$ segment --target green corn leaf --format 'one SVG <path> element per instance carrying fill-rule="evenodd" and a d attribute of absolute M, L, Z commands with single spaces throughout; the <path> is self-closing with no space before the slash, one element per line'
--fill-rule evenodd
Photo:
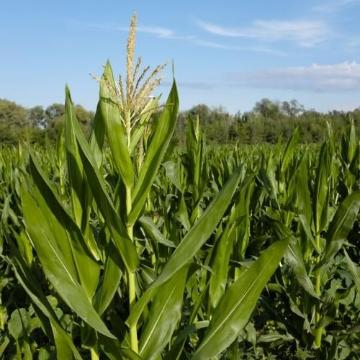
<path fill-rule="evenodd" d="M 104 181 L 95 166 L 90 157 L 88 157 L 89 153 L 83 152 L 83 147 L 81 150 L 82 158 L 84 162 L 84 168 L 93 194 L 96 202 L 100 210 L 111 233 L 111 238 L 119 252 L 124 263 L 129 270 L 134 272 L 137 267 L 138 259 L 136 249 L 134 245 L 131 241 L 128 235 L 120 217 L 117 213 L 106 191 Z"/>
<path fill-rule="evenodd" d="M 21 231 L 16 237 L 16 240 L 18 247 L 20 253 L 22 257 L 26 262 L 29 266 L 30 266 L 33 260 L 33 251 L 31 243 L 25 231 Z"/>
<path fill-rule="evenodd" d="M 186 204 L 185 199 L 183 194 L 181 194 L 177 212 L 176 211 L 175 217 L 181 224 L 187 232 L 188 231 L 189 231 L 191 227 L 189 216 Z"/>
<path fill-rule="evenodd" d="M 180 167 L 180 163 L 173 160 L 169 160 L 162 164 L 162 166 L 165 170 L 166 174 L 166 176 L 177 189 L 181 192 L 183 192 L 183 188 L 181 182 Z"/>
<path fill-rule="evenodd" d="M 98 345 L 102 352 L 106 355 L 108 359 L 113 360 L 142 360 L 142 358 L 128 347 L 124 347 L 119 341 L 111 339 L 107 337 L 100 335 L 98 339 Z"/>
<path fill-rule="evenodd" d="M 304 262 L 303 257 L 299 243 L 296 238 L 292 238 L 286 252 L 286 259 L 295 275 L 297 280 L 302 287 L 313 297 L 318 298 L 318 296 L 315 291 L 313 284 L 306 270 Z"/>
<path fill-rule="evenodd" d="M 180 269 L 190 263 L 195 255 L 201 247 L 208 239 L 215 229 L 228 207 L 240 181 L 240 171 L 236 171 L 228 181 L 223 188 L 215 197 L 197 222 L 186 235 L 175 250 L 164 267 L 160 274 L 143 295 L 133 308 L 127 321 L 128 326 L 136 324 L 144 308 L 153 296 L 155 289 L 170 279 Z"/>
<path fill-rule="evenodd" d="M 177 89 L 175 81 L 174 82 L 163 111 L 162 112 L 159 118 L 150 144 L 146 152 L 144 162 L 140 170 L 138 178 L 133 193 L 132 210 L 128 218 L 129 224 L 134 224 L 142 210 L 154 180 L 174 132 L 176 123 L 179 104 Z"/>
<path fill-rule="evenodd" d="M 315 228 L 316 234 L 320 234 L 325 228 L 328 216 L 328 208 L 330 187 L 329 183 L 330 179 L 331 165 L 331 158 L 330 145 L 326 142 L 324 142 L 321 148 L 316 172 L 315 191 L 314 197 L 315 203 L 314 211 L 315 223 Z"/>
<path fill-rule="evenodd" d="M 356 130 L 354 122 L 354 121 L 351 117 L 350 121 L 350 125 L 348 130 L 346 134 L 343 136 L 342 141 L 342 156 L 344 160 L 345 160 L 347 164 L 351 164 L 353 160 L 356 153 L 357 145 L 356 134 Z"/>
<path fill-rule="evenodd" d="M 134 129 L 134 130 L 131 137 L 130 149 L 130 154 L 133 154 L 136 148 L 144 134 L 146 127 L 144 126 L 139 126 Z"/>
<path fill-rule="evenodd" d="M 300 133 L 299 128 L 296 128 L 288 142 L 283 155 L 281 159 L 281 165 L 280 170 L 282 174 L 286 174 L 285 173 L 289 166 L 296 150 L 297 150 L 297 145 L 299 141 L 300 135 Z"/>
<path fill-rule="evenodd" d="M 197 119 L 190 118 L 189 123 L 186 140 L 188 159 L 189 157 L 189 165 L 188 167 L 189 175 L 191 179 L 191 183 L 193 195 L 193 199 L 195 203 L 199 201 L 202 191 L 204 171 L 205 162 L 204 160 L 205 150 L 205 146 L 204 142 L 203 137 L 200 131 L 199 121 L 199 117 L 195 118 Z"/>
<path fill-rule="evenodd" d="M 72 101 L 69 88 L 66 86 L 65 118 L 65 144 L 66 150 L 68 175 L 70 186 L 73 212 L 76 223 L 83 233 L 85 241 L 92 254 L 98 259 L 99 257 L 99 250 L 95 242 L 89 227 L 89 219 L 92 199 L 89 187 L 86 181 L 83 166 L 79 152 L 74 129 L 74 125 L 77 121 L 74 107 Z"/>
<path fill-rule="evenodd" d="M 7 325 L 9 332 L 10 335 L 17 341 L 21 338 L 26 338 L 30 330 L 30 316 L 26 309 L 22 308 L 16 308 L 11 314 L 11 315 L 8 321 Z"/>
<path fill-rule="evenodd" d="M 194 360 L 209 359 L 216 356 L 228 347 L 237 337 L 248 321 L 257 303 L 259 297 L 263 289 L 276 269 L 288 245 L 288 239 L 276 242 L 263 252 L 260 256 L 246 271 L 242 272 L 237 280 L 228 288 L 214 312 L 207 331 L 203 340 L 197 349 L 193 357 Z"/>
<path fill-rule="evenodd" d="M 253 176 L 249 176 L 240 186 L 239 198 L 238 202 L 236 206 L 234 220 L 237 222 L 235 238 L 238 260 L 244 259 L 250 236 L 250 226 L 252 215 L 251 217 L 250 208 L 251 200 L 254 190 L 255 182 Z"/>
<path fill-rule="evenodd" d="M 65 118 L 65 142 L 67 161 L 68 176 L 71 188 L 71 196 L 73 211 L 77 225 L 81 228 L 83 213 L 86 209 L 85 198 L 86 196 L 85 192 L 88 190 L 83 177 L 83 168 L 76 140 L 76 137 L 73 130 L 73 123 L 77 121 L 70 94 L 68 87 L 66 87 Z"/>
<path fill-rule="evenodd" d="M 275 167 L 273 161 L 273 155 L 270 153 L 267 160 L 266 169 L 265 171 L 265 168 L 261 168 L 258 175 L 265 188 L 269 195 L 276 202 L 278 209 L 279 207 L 278 199 L 277 182 L 275 174 Z"/>
<path fill-rule="evenodd" d="M 86 292 L 81 286 L 78 277 L 74 275 L 75 269 L 69 267 L 69 254 L 64 254 L 57 244 L 61 241 L 64 243 L 68 241 L 65 233 L 59 233 L 61 226 L 54 227 L 56 220 L 53 215 L 37 195 L 30 195 L 27 189 L 22 188 L 21 193 L 25 223 L 31 239 L 41 263 L 45 274 L 56 290 L 67 304 L 71 308 L 87 323 L 99 332 L 109 337 L 113 337 L 93 307 Z"/>
<path fill-rule="evenodd" d="M 302 247 L 307 255 L 312 251 L 310 244 L 319 252 L 318 245 L 315 241 L 311 229 L 311 224 L 313 216 L 311 197 L 309 186 L 309 169 L 308 156 L 304 155 L 302 158 L 294 176 L 292 178 L 289 184 L 289 194 L 293 194 L 289 198 L 291 202 L 290 206 L 296 206 L 296 212 L 297 212 L 300 224 L 305 234 L 306 242 Z"/>
<path fill-rule="evenodd" d="M 120 112 L 119 105 L 114 95 L 116 86 L 115 83 L 112 69 L 110 63 L 107 61 L 100 83 L 100 106 L 101 114 L 106 130 L 107 139 L 108 139 L 112 155 L 117 169 L 125 185 L 130 188 L 133 186 L 134 180 L 134 172 L 129 152 L 127 141 L 127 137 L 124 122 L 125 120 Z"/>
<path fill-rule="evenodd" d="M 304 215 L 307 221 L 308 226 L 310 229 L 311 220 L 312 216 L 311 199 L 311 195 L 309 190 L 308 177 L 309 179 L 308 172 L 308 160 L 307 156 L 303 156 L 296 172 L 295 180 L 293 184 L 294 188 L 293 191 L 297 194 L 296 201 L 299 212 Z"/>
<path fill-rule="evenodd" d="M 80 281 L 88 296 L 91 300 L 97 286 L 100 268 L 90 254 L 81 232 L 71 217 L 64 208 L 54 191 L 52 189 L 49 182 L 38 163 L 34 155 L 30 154 L 30 170 L 34 181 L 39 192 L 37 200 L 42 210 L 47 212 L 44 217 L 50 222 L 53 229 L 53 238 L 56 239 L 56 246 L 60 248 L 63 252 L 66 265 L 71 271 L 73 275 L 78 276 Z"/>
<path fill-rule="evenodd" d="M 10 342 L 9 338 L 6 336 L 4 336 L 0 341 L 0 356 L 3 357 L 4 355 L 4 353 L 6 349 Z"/>
<path fill-rule="evenodd" d="M 158 103 L 160 98 L 156 97 L 149 101 L 142 110 L 142 111 L 139 117 L 137 126 L 135 126 L 131 134 L 130 149 L 129 147 L 130 153 L 132 155 L 137 147 L 138 144 L 144 139 L 143 136 L 151 119 L 153 112 L 153 111 L 159 107 Z"/>
<path fill-rule="evenodd" d="M 329 229 L 327 235 L 327 240 L 324 257 L 321 262 L 321 264 L 328 262 L 332 259 L 341 248 L 346 240 L 346 239 L 356 220 L 359 212 L 360 206 L 360 191 L 356 191 L 346 197 L 340 205 L 337 210 L 329 226 Z"/>
<path fill-rule="evenodd" d="M 150 360 L 157 358 L 165 347 L 170 341 L 173 333 L 181 317 L 183 297 L 187 272 L 187 267 L 180 269 L 167 283 L 165 283 L 158 291 L 151 306 L 150 312 L 140 340 L 139 353 L 142 358 Z"/>
<path fill-rule="evenodd" d="M 12 265 L 16 278 L 29 296 L 31 300 L 42 313 L 49 319 L 51 326 L 55 343 L 57 355 L 58 358 L 74 358 L 77 360 L 81 360 L 82 358 L 72 341 L 70 337 L 62 327 L 53 309 L 42 291 L 36 278 L 32 274 L 30 270 L 26 265 L 17 252 L 14 247 L 12 247 L 14 256 L 9 261 Z M 50 334 L 48 334 L 49 338 Z"/>
<path fill-rule="evenodd" d="M 240 171 L 236 171 L 228 181 L 220 192 L 217 194 L 196 224 L 189 231 L 175 250 L 165 265 L 163 270 L 153 284 L 158 286 L 166 281 L 182 267 L 189 263 L 197 252 L 210 236 L 213 232 L 224 214 L 230 203 L 240 181 Z"/>
<path fill-rule="evenodd" d="M 348 265 L 348 267 L 353 278 L 353 280 L 357 288 L 358 292 L 360 292 L 360 267 L 355 264 L 351 259 L 346 250 L 344 249 L 345 258 Z"/>
<path fill-rule="evenodd" d="M 229 219 L 219 241 L 217 243 L 213 254 L 214 258 L 213 263 L 211 266 L 212 271 L 210 280 L 209 293 L 209 297 L 211 305 L 214 309 L 216 307 L 220 299 L 225 291 L 227 285 L 228 279 L 229 262 L 235 236 L 236 224 L 233 218 L 234 217 L 235 209 L 233 208 Z"/>
<path fill-rule="evenodd" d="M 177 333 L 176 337 L 172 343 L 170 351 L 166 355 L 165 360 L 179 360 L 180 358 L 188 336 L 195 332 L 196 332 L 196 325 L 194 325 L 194 322 L 201 306 L 208 291 L 209 287 L 209 283 L 207 283 L 203 290 L 193 299 L 194 303 L 189 319 L 188 325 L 183 328 Z"/>
<path fill-rule="evenodd" d="M 112 243 L 109 243 L 109 249 L 108 254 L 106 260 L 104 272 L 101 284 L 96 293 L 94 299 L 94 306 L 98 313 L 102 315 L 110 304 L 119 286 L 120 282 L 123 272 L 119 265 L 122 262 L 118 259 L 114 259 L 117 253 Z"/>
<path fill-rule="evenodd" d="M 93 122 L 92 131 L 91 135 L 90 142 L 91 151 L 95 160 L 97 167 L 100 168 L 103 160 L 103 154 L 102 150 L 104 145 L 105 135 L 105 126 L 103 118 L 101 114 L 101 104 L 99 100 L 97 107 Z"/>
<path fill-rule="evenodd" d="M 91 152 L 90 147 L 76 121 L 74 124 L 74 129 L 79 147 L 79 151 L 81 156 L 87 180 L 97 205 L 102 214 L 111 233 L 111 238 L 119 252 L 124 263 L 127 269 L 132 272 L 137 268 L 138 258 L 135 246 L 130 239 L 122 222 L 121 217 L 117 214 L 113 204 L 107 192 L 105 183 L 100 173 L 95 160 Z"/>
<path fill-rule="evenodd" d="M 155 241 L 160 244 L 173 248 L 175 247 L 175 244 L 171 241 L 166 239 L 161 233 L 157 227 L 153 222 L 150 217 L 145 216 L 141 216 L 143 217 L 140 217 L 139 222 L 141 226 L 144 230 L 147 235 Z"/>

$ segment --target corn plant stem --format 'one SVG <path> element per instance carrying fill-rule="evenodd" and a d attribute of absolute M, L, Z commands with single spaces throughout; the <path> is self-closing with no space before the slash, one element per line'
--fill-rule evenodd
<path fill-rule="evenodd" d="M 322 339 L 323 327 L 319 326 L 320 318 L 321 320 L 320 308 L 320 304 L 318 304 L 316 308 L 315 317 L 316 327 L 314 335 L 315 336 L 314 343 L 315 348 L 320 348 Z M 321 292 L 321 274 L 319 268 L 316 272 L 315 277 L 315 292 L 320 298 Z M 318 249 L 320 249 L 320 236 L 318 233 L 316 236 L 316 244 Z M 320 261 L 320 255 L 317 260 Z"/>
<path fill-rule="evenodd" d="M 128 280 L 129 302 L 129 310 L 131 310 L 132 306 L 136 303 L 136 280 L 135 273 L 128 271 Z M 136 353 L 138 353 L 138 344 L 137 329 L 136 324 L 131 326 L 130 327 L 130 345 L 132 350 Z M 127 216 L 130 213 L 132 204 L 131 188 L 126 187 L 126 202 Z M 127 225 L 127 232 L 129 237 L 133 242 L 133 225 Z"/>
<path fill-rule="evenodd" d="M 130 309 L 131 309 L 136 300 L 136 293 L 135 288 L 136 290 L 136 282 L 135 273 L 129 272 L 128 274 L 129 294 L 129 305 Z M 131 326 L 130 327 L 130 341 L 131 349 L 136 353 L 138 353 L 138 344 L 137 329 L 136 324 Z"/>
<path fill-rule="evenodd" d="M 91 360 L 99 360 L 99 356 L 95 348 L 91 348 L 90 351 L 91 356 Z"/>

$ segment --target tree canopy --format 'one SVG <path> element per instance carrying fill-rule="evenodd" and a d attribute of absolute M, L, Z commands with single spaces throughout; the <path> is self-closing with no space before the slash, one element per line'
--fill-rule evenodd
<path fill-rule="evenodd" d="M 208 142 L 216 144 L 240 143 L 247 144 L 252 144 L 264 142 L 273 143 L 280 141 L 286 141 L 297 126 L 300 130 L 302 143 L 315 143 L 323 140 L 326 130 L 326 121 L 331 124 L 335 132 L 347 124 L 349 117 L 353 117 L 358 133 L 360 129 L 360 107 L 350 112 L 334 111 L 323 113 L 310 109 L 306 109 L 296 100 L 277 102 L 264 98 L 257 102 L 251 111 L 241 113 L 231 114 L 221 107 L 212 108 L 204 104 L 200 104 L 180 113 L 175 138 L 177 143 L 183 144 L 185 140 L 185 127 L 189 118 L 199 117 L 202 128 Z M 37 142 L 41 144 L 45 141 L 55 141 L 63 128 L 64 114 L 65 109 L 63 104 L 55 103 L 45 108 L 41 106 L 35 106 L 31 108 L 26 108 L 6 99 L 0 99 L 0 144 L 16 144 L 23 141 Z M 86 134 L 89 132 L 94 113 L 85 109 L 80 105 L 76 105 L 76 115 Z"/>

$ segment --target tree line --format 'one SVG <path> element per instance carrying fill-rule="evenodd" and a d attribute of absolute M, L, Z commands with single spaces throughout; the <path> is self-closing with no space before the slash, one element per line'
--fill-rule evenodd
<path fill-rule="evenodd" d="M 56 141 L 63 127 L 64 121 L 65 108 L 63 104 L 55 103 L 45 108 L 41 106 L 37 106 L 30 108 L 26 108 L 11 101 L 0 98 L 0 144 L 16 144 L 23 141 L 28 141 L 32 143 L 43 143 L 47 141 L 51 142 Z M 76 115 L 84 130 L 84 131 L 89 132 L 91 123 L 94 113 L 85 109 L 81 106 L 77 104 L 76 109 Z"/>
<path fill-rule="evenodd" d="M 290 101 L 276 102 L 265 98 L 256 103 L 252 111 L 240 113 L 230 114 L 221 107 L 212 108 L 203 104 L 195 106 L 189 110 L 180 113 L 175 136 L 175 141 L 182 145 L 185 141 L 187 120 L 198 116 L 203 131 L 208 142 L 214 144 L 220 144 L 239 143 L 243 144 L 270 143 L 276 143 L 280 141 L 286 141 L 297 126 L 300 130 L 302 143 L 314 143 L 322 141 L 326 132 L 326 121 L 331 124 L 335 133 L 348 124 L 349 118 L 353 118 L 358 132 L 360 132 L 360 107 L 350 112 L 338 111 L 332 111 L 325 113 L 306 109 L 295 100 Z M 0 99 L 0 144 L 14 144 L 25 141 L 42 144 L 56 141 L 63 127 L 65 109 L 63 104 L 55 103 L 47 107 L 38 106 L 27 108 L 8 100 Z M 76 109 L 77 117 L 85 132 L 89 133 L 94 113 L 77 104 Z"/>

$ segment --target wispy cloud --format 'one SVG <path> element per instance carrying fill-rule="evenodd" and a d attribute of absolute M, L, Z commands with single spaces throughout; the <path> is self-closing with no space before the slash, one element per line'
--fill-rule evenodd
<path fill-rule="evenodd" d="M 292 41 L 302 46 L 311 47 L 327 39 L 328 35 L 330 31 L 327 24 L 321 20 L 297 20 L 291 21 L 269 20 L 255 20 L 250 26 L 244 27 L 226 27 L 216 24 L 204 21 L 198 20 L 197 23 L 202 29 L 209 33 L 226 37 L 241 38 L 256 39 L 268 42 L 285 41 Z"/>
<path fill-rule="evenodd" d="M 245 46 L 227 45 L 227 44 L 210 41 L 204 40 L 195 37 L 190 40 L 194 45 L 201 47 L 205 47 L 225 50 L 229 50 L 245 52 L 252 52 L 265 53 L 278 56 L 285 56 L 288 54 L 287 53 L 283 51 L 270 48 L 261 46 Z"/>
<path fill-rule="evenodd" d="M 358 52 L 360 48 L 360 39 L 358 36 L 357 38 L 350 39 L 352 38 L 346 40 L 344 44 L 344 49 L 349 52 L 354 52 L 354 51 Z"/>
<path fill-rule="evenodd" d="M 175 34 L 173 30 L 167 28 L 155 26 L 153 27 L 143 26 L 139 26 L 137 29 L 138 32 L 143 33 L 147 33 L 152 34 L 158 37 L 163 38 L 171 38 L 175 36 Z M 127 31 L 128 31 L 128 29 L 124 30 Z"/>
<path fill-rule="evenodd" d="M 157 26 L 138 26 L 137 28 L 137 32 L 142 33 L 150 34 L 155 36 L 159 38 L 177 38 L 177 36 L 173 30 L 168 28 Z M 124 26 L 112 25 L 108 25 L 88 23 L 77 23 L 96 30 L 110 31 L 127 32 L 128 32 L 129 28 Z"/>
<path fill-rule="evenodd" d="M 184 35 L 176 33 L 174 30 L 165 27 L 157 26 L 145 26 L 141 25 L 137 27 L 137 32 L 151 35 L 161 39 L 176 40 L 185 42 L 197 47 L 203 47 L 224 50 L 247 52 L 252 52 L 265 53 L 278 56 L 283 56 L 287 55 L 285 52 L 264 46 L 239 46 L 226 44 L 213 41 L 205 40 L 194 35 Z M 84 27 L 98 31 L 119 32 L 128 32 L 128 27 L 116 25 L 117 24 L 106 24 L 84 23 L 75 21 L 71 21 L 71 23 Z"/>
<path fill-rule="evenodd" d="M 182 88 L 196 90 L 202 90 L 200 91 L 206 90 L 210 90 L 216 88 L 217 88 L 223 84 L 219 82 L 214 82 L 194 81 L 177 81 L 177 87 Z M 172 85 L 172 81 L 162 81 L 159 87 L 163 87 L 168 88 Z"/>
<path fill-rule="evenodd" d="M 232 87 L 284 90 L 328 93 L 352 91 L 360 91 L 360 63 L 354 62 L 344 62 L 336 64 L 315 64 L 308 66 L 304 66 L 270 69 L 248 73 L 235 72 L 225 74 L 222 80 L 214 80 L 207 82 L 187 81 L 179 82 L 180 87 L 202 90 L 207 90 Z M 170 82 L 165 81 L 161 85 L 169 86 Z"/>
<path fill-rule="evenodd" d="M 351 6 L 358 4 L 360 4 L 360 0 L 335 0 L 331 1 L 327 1 L 326 3 L 314 6 L 312 10 L 318 12 L 323 13 L 335 13 L 341 10 L 346 7 Z"/>
<path fill-rule="evenodd" d="M 360 90 L 360 63 L 354 62 L 345 62 L 337 64 L 327 64 L 323 65 L 315 64 L 308 66 L 291 67 L 276 69 L 272 69 L 250 73 L 234 73 L 226 75 L 226 80 L 230 85 L 237 86 L 249 86 L 259 88 L 281 89 L 290 90 L 301 90 L 330 92 L 337 91 Z"/>

